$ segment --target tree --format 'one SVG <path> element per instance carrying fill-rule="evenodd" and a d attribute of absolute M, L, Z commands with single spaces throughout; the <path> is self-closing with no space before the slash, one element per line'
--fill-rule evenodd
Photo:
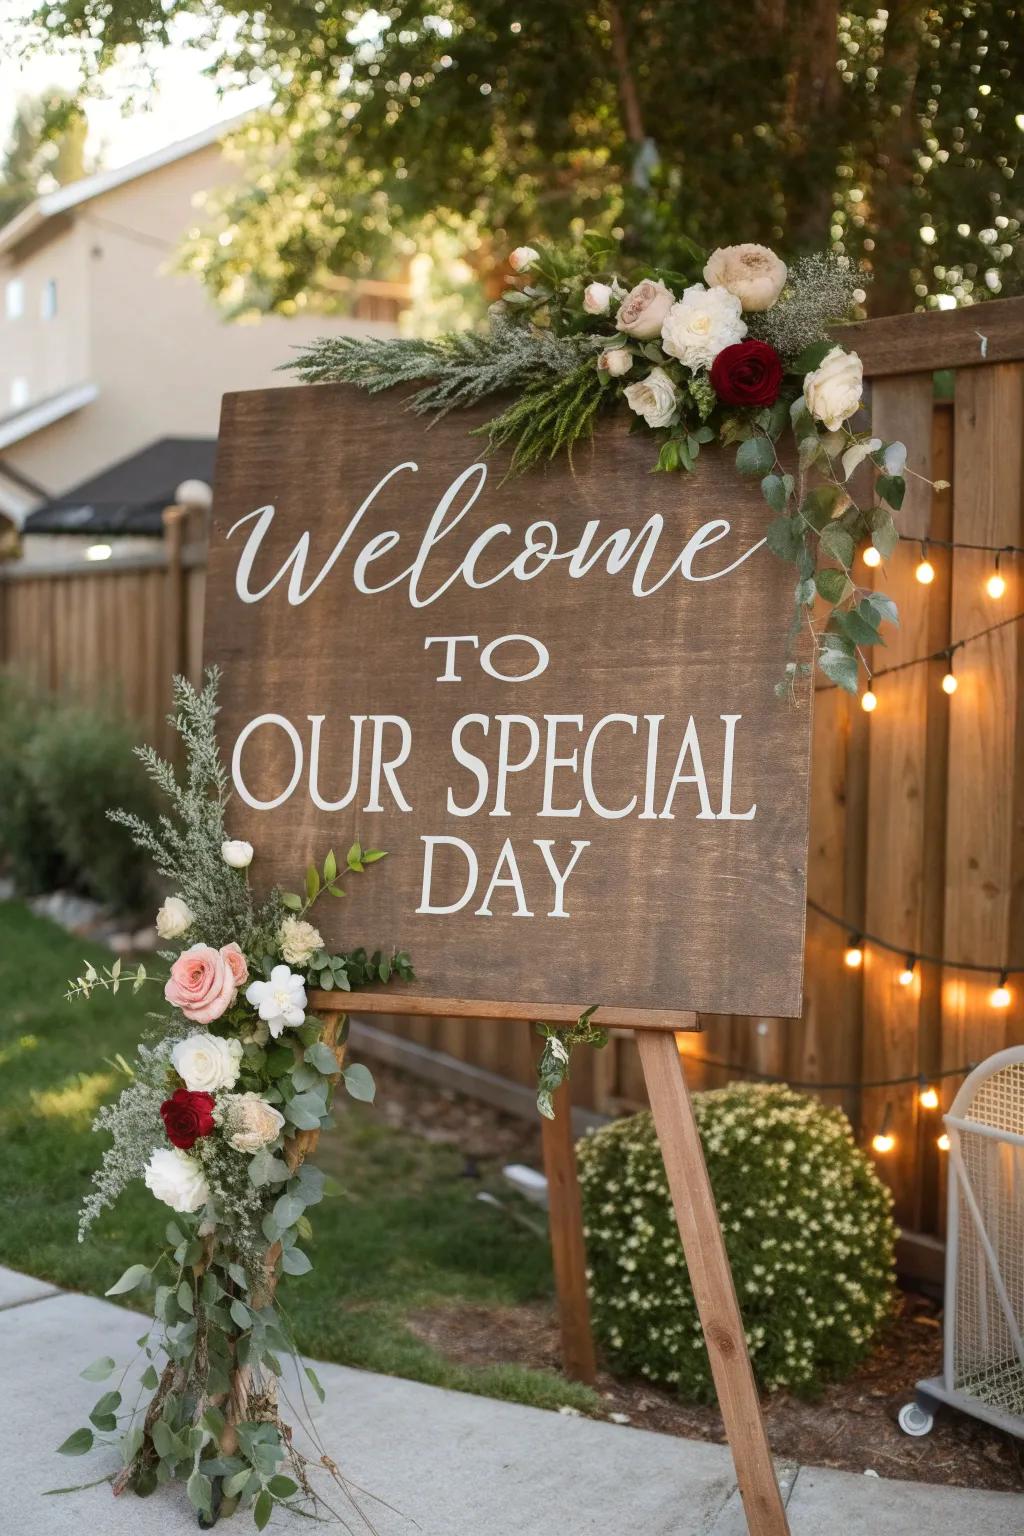
<path fill-rule="evenodd" d="M 753 238 L 796 252 L 828 244 L 873 270 L 872 312 L 906 309 L 951 292 L 961 302 L 1022 288 L 1021 193 L 1014 181 L 1024 125 L 1011 83 L 1024 58 L 1024 25 L 1004 0 L 890 0 L 888 11 L 859 0 L 841 12 L 837 0 L 421 0 L 394 0 L 377 10 L 357 0 L 218 0 L 203 9 L 209 31 L 200 41 L 245 76 L 273 82 L 276 108 L 244 135 L 248 168 L 236 188 L 210 208 L 211 228 L 190 246 L 189 259 L 213 289 L 239 307 L 290 308 L 315 284 L 351 278 L 454 231 L 477 271 L 495 279 L 510 245 L 583 227 L 622 228 L 631 247 L 670 267 L 682 236 L 708 247 Z M 174 11 L 194 11 L 193 0 L 42 0 L 37 16 L 51 37 L 99 39 L 109 55 L 122 44 L 164 41 Z"/>
<path fill-rule="evenodd" d="M 87 123 L 80 105 L 68 93 L 55 89 L 35 97 L 25 97 L 18 103 L 7 147 L 0 165 L 0 224 L 4 223 L 49 186 L 64 185 L 86 174 L 85 146 Z"/>

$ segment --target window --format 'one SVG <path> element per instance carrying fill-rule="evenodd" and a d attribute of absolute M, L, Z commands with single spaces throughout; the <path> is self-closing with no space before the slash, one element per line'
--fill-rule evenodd
<path fill-rule="evenodd" d="M 24 312 L 24 283 L 20 278 L 9 279 L 6 285 L 5 296 L 6 317 L 11 320 L 20 318 Z"/>
<path fill-rule="evenodd" d="M 43 320 L 51 320 L 56 317 L 58 308 L 57 295 L 57 284 L 56 279 L 49 279 L 44 284 L 41 292 L 40 305 L 40 315 Z"/>
<path fill-rule="evenodd" d="M 26 406 L 29 400 L 29 387 L 27 379 L 22 376 L 18 376 L 12 379 L 10 389 L 10 403 L 12 408 L 16 410 Z"/>

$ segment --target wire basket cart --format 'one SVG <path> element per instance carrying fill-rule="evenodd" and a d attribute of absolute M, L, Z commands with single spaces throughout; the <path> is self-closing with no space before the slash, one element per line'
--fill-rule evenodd
<path fill-rule="evenodd" d="M 997 1052 L 968 1075 L 944 1120 L 949 1139 L 948 1221 L 945 1284 L 943 1375 L 916 1383 L 916 1399 L 899 1410 L 899 1426 L 910 1435 L 928 1434 L 938 1405 L 948 1405 L 1024 1438 L 1024 1104 L 1024 1045 Z"/>

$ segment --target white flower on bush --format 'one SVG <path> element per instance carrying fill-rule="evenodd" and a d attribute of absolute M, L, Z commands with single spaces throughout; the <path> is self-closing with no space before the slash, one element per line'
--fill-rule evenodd
<path fill-rule="evenodd" d="M 215 1094 L 219 1091 L 233 1087 L 238 1077 L 243 1052 L 240 1041 L 203 1033 L 192 1035 L 174 1045 L 171 1054 L 172 1065 L 189 1091 Z"/>
<path fill-rule="evenodd" d="M 616 320 L 616 329 L 641 340 L 651 340 L 658 336 L 665 318 L 673 305 L 675 296 L 660 280 L 644 279 L 627 293 L 620 304 Z"/>
<path fill-rule="evenodd" d="M 633 357 L 627 346 L 618 347 L 610 347 L 601 352 L 598 359 L 598 368 L 606 372 L 612 377 L 620 377 L 630 371 L 633 365 Z"/>
<path fill-rule="evenodd" d="M 583 308 L 588 314 L 595 315 L 607 314 L 613 297 L 613 290 L 610 285 L 595 281 L 587 285 L 583 297 Z"/>
<path fill-rule="evenodd" d="M 637 381 L 625 388 L 624 395 L 631 409 L 645 420 L 649 427 L 656 428 L 668 425 L 674 415 L 678 401 L 677 390 L 664 370 L 656 367 L 642 380 Z"/>
<path fill-rule="evenodd" d="M 240 1095 L 228 1095 L 222 1102 L 222 1124 L 230 1146 L 237 1151 L 251 1155 L 277 1139 L 285 1123 L 285 1118 L 276 1108 L 262 1099 L 258 1093 L 248 1092 Z"/>
<path fill-rule="evenodd" d="M 744 311 L 757 312 L 767 310 L 776 302 L 786 283 L 787 267 L 768 247 L 754 243 L 747 243 L 714 250 L 705 266 L 703 275 L 708 286 L 725 288 L 739 299 Z"/>
<path fill-rule="evenodd" d="M 518 273 L 528 270 L 538 259 L 539 253 L 535 248 L 528 246 L 521 246 L 514 249 L 509 256 L 509 265 L 512 271 Z"/>
<path fill-rule="evenodd" d="M 225 840 L 221 846 L 221 855 L 224 862 L 230 867 L 236 869 L 245 869 L 251 864 L 254 854 L 254 850 L 252 844 L 244 840 Z"/>
<path fill-rule="evenodd" d="M 803 391 L 804 400 L 808 410 L 831 431 L 837 431 L 848 418 L 855 414 L 861 403 L 863 380 L 863 367 L 858 355 L 835 345 L 825 356 L 819 366 L 805 377 Z"/>
<path fill-rule="evenodd" d="M 246 1000 L 257 1009 L 261 1019 L 267 1023 L 271 1036 L 278 1038 L 286 1027 L 298 1027 L 304 1022 L 307 997 L 302 977 L 291 971 L 286 964 L 273 967 L 268 981 L 254 981 L 246 990 Z"/>
<path fill-rule="evenodd" d="M 305 966 L 315 953 L 323 947 L 323 940 L 319 931 L 311 924 L 292 916 L 288 916 L 283 919 L 278 934 L 278 941 L 282 957 L 288 965 Z"/>
<path fill-rule="evenodd" d="M 193 1213 L 202 1208 L 210 1198 L 210 1191 L 199 1160 L 179 1150 L 158 1148 L 152 1152 L 143 1173 L 144 1183 L 157 1198 L 179 1213 Z"/>
<path fill-rule="evenodd" d="M 694 371 L 708 368 L 723 349 L 742 340 L 747 331 L 739 298 L 723 287 L 706 288 L 703 284 L 695 284 L 685 290 L 680 300 L 673 305 L 664 320 L 661 333 L 663 350 Z"/>
<path fill-rule="evenodd" d="M 194 923 L 194 915 L 181 896 L 172 895 L 165 900 L 157 913 L 155 923 L 159 938 L 172 940 L 183 936 Z"/>

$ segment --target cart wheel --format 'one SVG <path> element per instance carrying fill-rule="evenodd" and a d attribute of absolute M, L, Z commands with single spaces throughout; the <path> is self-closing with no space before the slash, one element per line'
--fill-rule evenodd
<path fill-rule="evenodd" d="M 934 1415 L 916 1402 L 906 1403 L 898 1412 L 898 1421 L 900 1428 L 907 1434 L 914 1437 L 926 1436 L 931 1430 L 934 1423 Z"/>

